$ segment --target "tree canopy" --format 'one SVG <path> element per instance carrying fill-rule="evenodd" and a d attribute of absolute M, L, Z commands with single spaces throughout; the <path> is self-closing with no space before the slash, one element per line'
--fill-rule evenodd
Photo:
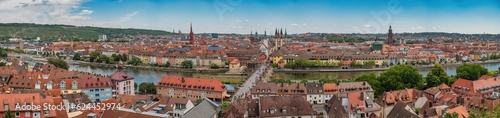
<path fill-rule="evenodd" d="M 74 60 L 80 60 L 81 58 L 80 54 L 79 53 L 75 53 L 73 59 Z"/>
<path fill-rule="evenodd" d="M 375 96 L 377 96 L 381 95 L 384 91 L 382 91 L 380 86 L 380 82 L 377 77 L 376 73 L 372 72 L 371 73 L 363 74 L 362 75 L 357 77 L 354 81 L 361 82 L 359 81 L 363 81 L 368 82 L 368 83 L 372 88 L 374 90 Z"/>
<path fill-rule="evenodd" d="M 136 66 L 142 63 L 142 61 L 138 58 L 134 56 L 133 56 L 131 60 L 128 61 L 128 64 L 131 64 Z"/>
<path fill-rule="evenodd" d="M 69 68 L 69 66 L 67 62 L 63 60 L 55 59 L 50 59 L 49 58 L 48 63 L 52 64 L 57 67 L 62 68 L 66 70 L 70 69 Z"/>
<path fill-rule="evenodd" d="M 3 58 L 8 57 L 8 51 L 9 50 L 5 49 L 0 48 L 0 57 Z"/>
<path fill-rule="evenodd" d="M 469 80 L 476 80 L 483 75 L 484 75 L 488 74 L 488 70 L 486 68 L 479 64 L 463 64 L 457 68 L 456 73 L 457 73 L 456 78 L 461 78 Z"/>
<path fill-rule="evenodd" d="M 144 93 L 147 94 L 156 94 L 156 88 L 154 83 L 150 82 L 144 82 L 140 84 L 139 85 L 139 89 L 138 89 L 139 91 Z"/>
<path fill-rule="evenodd" d="M 451 78 L 447 74 L 441 65 L 437 65 L 437 64 L 432 67 L 430 72 L 429 72 L 425 78 L 427 84 L 426 88 L 434 87 L 439 85 L 443 83 L 448 84 Z"/>
<path fill-rule="evenodd" d="M 12 113 L 10 109 L 8 109 L 5 113 L 3 117 L 4 118 L 15 118 L 14 114 Z"/>
<path fill-rule="evenodd" d="M 182 62 L 181 65 L 182 67 L 187 68 L 192 68 L 193 66 L 193 62 L 190 60 L 186 60 Z"/>
<path fill-rule="evenodd" d="M 378 77 L 375 73 L 370 73 L 364 74 L 356 78 L 355 77 L 355 81 L 364 81 L 368 82 L 374 91 L 375 92 L 375 96 L 380 96 L 383 92 L 387 91 L 398 90 L 408 88 L 415 88 L 420 89 L 422 88 L 424 84 L 422 75 L 418 73 L 418 70 L 412 66 L 408 65 L 395 65 L 397 66 L 393 66 L 388 70 L 383 71 Z"/>

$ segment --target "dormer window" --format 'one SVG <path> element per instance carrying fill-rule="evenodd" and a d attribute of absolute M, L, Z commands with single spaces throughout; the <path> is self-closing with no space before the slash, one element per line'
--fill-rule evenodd
<path fill-rule="evenodd" d="M 260 92 L 259 88 L 258 90 L 257 88 L 256 92 Z"/>
<path fill-rule="evenodd" d="M 59 83 L 60 89 L 66 89 L 66 85 L 65 81 L 62 81 Z"/>
<path fill-rule="evenodd" d="M 270 113 L 273 114 L 275 113 L 275 109 L 270 109 Z"/>
<path fill-rule="evenodd" d="M 78 82 L 74 81 L 71 83 L 71 89 L 78 89 Z"/>

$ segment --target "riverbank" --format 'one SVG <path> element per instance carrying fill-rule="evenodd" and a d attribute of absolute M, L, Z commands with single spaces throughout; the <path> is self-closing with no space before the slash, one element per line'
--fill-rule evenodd
<path fill-rule="evenodd" d="M 382 71 L 390 69 L 390 67 L 385 67 L 387 68 L 369 68 L 363 69 L 365 68 L 353 69 L 313 69 L 315 68 L 307 69 L 275 69 L 272 71 L 279 72 L 354 72 L 373 71 Z M 485 64 L 500 63 L 500 60 L 490 60 L 486 61 L 480 61 L 472 63 L 467 63 L 468 64 Z M 466 63 L 451 63 L 452 64 L 443 64 L 441 65 L 445 68 L 456 67 Z M 433 67 L 435 65 L 420 65 L 416 66 L 413 66 L 420 70 L 428 69 Z"/>
<path fill-rule="evenodd" d="M 138 66 L 128 65 L 124 65 L 125 69 L 131 69 L 148 70 L 155 71 L 174 72 L 181 72 L 196 73 L 200 72 L 205 73 L 224 73 L 228 71 L 229 70 L 225 68 L 215 69 L 203 69 L 197 70 L 199 69 L 180 68 L 167 68 L 161 67 L 143 66 Z M 79 64 L 84 66 L 99 67 L 115 68 L 116 65 L 112 64 L 108 64 L 96 63 L 89 62 L 79 61 Z"/>

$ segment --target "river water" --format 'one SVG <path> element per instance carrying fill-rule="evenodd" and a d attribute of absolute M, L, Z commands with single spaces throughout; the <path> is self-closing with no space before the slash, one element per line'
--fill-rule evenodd
<path fill-rule="evenodd" d="M 343 79 L 347 79 L 354 78 L 360 75 L 365 73 L 369 73 L 371 71 L 364 71 L 362 72 L 274 72 L 273 75 L 274 78 L 284 78 L 296 80 L 306 79 L 310 80 L 314 80 L 326 78 Z M 135 78 L 135 82 L 139 83 L 144 82 L 152 82 L 156 83 L 164 76 L 178 76 L 193 77 L 197 77 L 202 75 L 205 73 L 199 73 L 177 72 L 170 72 L 147 70 L 130 69 L 126 69 L 122 71 Z M 93 67 L 87 66 L 71 65 L 69 69 L 70 70 L 89 72 L 97 73 L 98 74 L 109 75 L 113 74 L 116 70 L 115 68 L 111 68 Z M 500 63 L 494 63 L 490 64 L 481 64 L 489 70 L 496 70 L 500 67 Z M 456 67 L 449 67 L 444 69 L 448 75 L 456 75 Z M 423 70 L 419 70 L 419 73 L 426 76 L 430 69 L 425 69 Z M 374 71 L 379 74 L 383 71 Z"/>

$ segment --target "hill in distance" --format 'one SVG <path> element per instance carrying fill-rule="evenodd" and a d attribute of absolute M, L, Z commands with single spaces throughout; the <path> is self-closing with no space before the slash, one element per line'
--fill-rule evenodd
<path fill-rule="evenodd" d="M 119 38 L 132 37 L 139 34 L 144 35 L 167 35 L 171 34 L 171 32 L 160 30 L 136 29 L 131 28 L 127 29 L 115 28 L 110 28 L 96 27 L 84 26 L 62 25 L 43 24 L 23 23 L 0 23 L 0 39 L 4 40 L 13 37 L 23 37 L 34 38 L 39 37 L 43 40 L 55 40 L 59 39 L 70 40 L 97 40 L 99 34 L 103 34 L 107 35 L 108 39 L 113 38 Z"/>

